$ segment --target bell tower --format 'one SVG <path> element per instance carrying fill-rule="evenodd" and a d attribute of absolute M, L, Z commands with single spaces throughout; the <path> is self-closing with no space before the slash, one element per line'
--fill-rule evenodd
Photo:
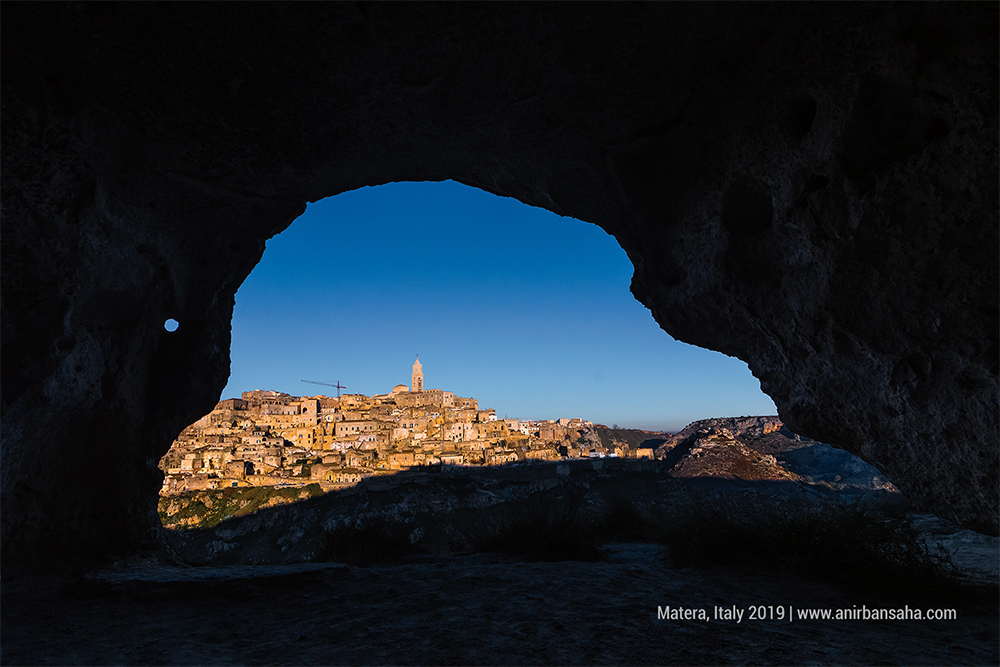
<path fill-rule="evenodd" d="M 422 367 L 419 361 L 419 357 L 417 357 L 415 362 L 413 365 L 411 387 L 411 392 L 422 392 L 424 387 L 423 378 Z"/>

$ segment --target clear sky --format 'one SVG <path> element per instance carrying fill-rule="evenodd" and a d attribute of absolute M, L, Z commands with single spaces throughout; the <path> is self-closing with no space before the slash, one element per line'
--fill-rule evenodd
<path fill-rule="evenodd" d="M 479 399 L 479 405 L 511 418 L 534 419 L 578 417 L 609 425 L 656 430 L 678 430 L 692 421 L 710 417 L 777 414 L 776 408 L 743 361 L 676 341 L 658 327 L 651 315 L 628 291 L 633 267 L 615 240 L 598 227 L 446 180 L 438 183 L 397 183 L 347 192 L 315 203 L 283 233 L 269 240 L 262 260 L 237 292 L 232 335 L 232 371 L 223 399 L 254 389 L 273 389 L 295 395 L 336 394 L 336 390 L 300 381 L 341 382 L 349 393 L 385 394 L 398 384 L 409 384 L 413 359 L 419 354 L 427 389 L 438 388 Z"/>

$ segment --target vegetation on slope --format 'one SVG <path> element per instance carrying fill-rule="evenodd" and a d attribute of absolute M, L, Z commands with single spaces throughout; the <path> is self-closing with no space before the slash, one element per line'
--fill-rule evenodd
<path fill-rule="evenodd" d="M 263 507 L 294 502 L 322 495 L 323 491 L 318 483 L 300 487 L 242 487 L 200 491 L 191 491 L 167 497 L 161 497 L 158 504 L 158 511 L 162 524 L 168 528 L 210 528 L 217 525 L 226 518 L 250 514 Z"/>

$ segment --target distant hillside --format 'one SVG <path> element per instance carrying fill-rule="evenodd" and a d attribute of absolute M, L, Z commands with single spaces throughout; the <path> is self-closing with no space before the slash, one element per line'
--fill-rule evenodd
<path fill-rule="evenodd" d="M 613 441 L 627 444 L 630 449 L 634 449 L 642 447 L 659 448 L 672 434 L 662 432 L 633 429 L 614 428 L 598 424 L 593 427 L 604 447 L 609 449 L 613 448 Z"/>
<path fill-rule="evenodd" d="M 678 444 L 701 431 L 709 431 L 713 429 L 724 429 L 730 432 L 732 436 L 746 442 L 756 440 L 766 435 L 779 431 L 783 428 L 783 424 L 778 416 L 749 416 L 745 417 L 711 418 L 693 422 L 677 433 L 666 435 L 660 445 L 661 449 L 657 454 L 664 454 Z"/>
<path fill-rule="evenodd" d="M 655 452 L 657 458 L 671 465 L 671 477 L 737 477 L 743 479 L 782 479 L 797 478 L 805 482 L 839 490 L 852 489 L 857 491 L 880 490 L 897 491 L 885 475 L 849 452 L 797 435 L 784 426 L 777 416 L 760 416 L 705 419 L 693 422 L 677 433 L 669 435 Z"/>

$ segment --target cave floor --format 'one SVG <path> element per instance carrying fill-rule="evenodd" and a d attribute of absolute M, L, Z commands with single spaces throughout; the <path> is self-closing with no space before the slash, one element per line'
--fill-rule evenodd
<path fill-rule="evenodd" d="M 4 575 L 2 590 L 2 663 L 6 665 L 133 664 L 158 665 L 242 664 L 926 664 L 996 665 L 1000 659 L 1000 616 L 995 602 L 930 603 L 915 591 L 911 599 L 888 598 L 848 590 L 817 580 L 782 573 L 711 568 L 670 569 L 659 546 L 644 544 L 609 544 L 604 562 L 530 562 L 493 553 L 454 558 L 422 558 L 395 564 L 358 567 L 341 564 L 206 568 L 180 568 L 149 562 L 131 563 L 84 575 Z M 749 620 L 750 606 L 791 605 L 795 608 L 956 608 L 957 620 L 912 621 L 834 620 Z M 713 610 L 734 605 L 747 611 L 742 621 L 659 620 L 658 607 Z"/>

